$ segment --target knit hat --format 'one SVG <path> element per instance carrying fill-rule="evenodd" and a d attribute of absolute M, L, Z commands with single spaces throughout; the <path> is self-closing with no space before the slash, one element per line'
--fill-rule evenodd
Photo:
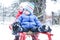
<path fill-rule="evenodd" d="M 22 2 L 21 4 L 20 2 L 19 9 L 21 9 L 25 8 L 28 3 L 26 2 Z"/>
<path fill-rule="evenodd" d="M 24 9 L 30 11 L 28 12 L 33 13 L 34 9 L 34 4 L 29 2 L 27 2 L 27 4 Z"/>

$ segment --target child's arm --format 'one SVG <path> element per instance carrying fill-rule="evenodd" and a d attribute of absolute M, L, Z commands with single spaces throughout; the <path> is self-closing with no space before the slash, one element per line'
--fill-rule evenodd
<path fill-rule="evenodd" d="M 21 26 L 22 18 L 22 16 L 19 16 L 17 20 L 16 18 L 16 22 L 19 22 Z"/>
<path fill-rule="evenodd" d="M 42 23 L 40 22 L 36 16 L 35 17 L 35 22 L 38 27 L 42 27 Z"/>

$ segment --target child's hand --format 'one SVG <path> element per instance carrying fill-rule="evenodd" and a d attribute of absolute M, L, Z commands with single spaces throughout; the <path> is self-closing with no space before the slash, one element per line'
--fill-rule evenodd
<path fill-rule="evenodd" d="M 51 32 L 51 28 L 49 26 L 45 25 L 43 25 L 43 26 L 38 28 L 38 31 L 41 32 Z"/>

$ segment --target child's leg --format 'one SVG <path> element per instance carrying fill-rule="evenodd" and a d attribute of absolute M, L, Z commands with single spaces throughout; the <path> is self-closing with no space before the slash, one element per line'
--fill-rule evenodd
<path fill-rule="evenodd" d="M 17 34 L 16 33 L 15 38 L 14 40 L 19 40 L 19 34 Z"/>
<path fill-rule="evenodd" d="M 34 40 L 38 40 L 38 36 L 36 32 L 38 32 L 38 29 L 35 25 L 32 29 L 31 27 L 31 31 L 35 33 L 31 35 L 33 39 Z"/>
<path fill-rule="evenodd" d="M 27 28 L 23 27 L 23 32 L 28 32 L 30 30 Z"/>
<path fill-rule="evenodd" d="M 20 29 L 19 27 L 16 33 L 15 38 L 14 40 L 19 40 L 20 33 L 19 35 L 19 33 L 24 31 L 23 30 L 22 26 Z M 21 28 L 22 30 L 20 30 Z"/>
<path fill-rule="evenodd" d="M 35 25 L 32 29 L 31 27 L 31 31 L 34 32 L 38 32 L 38 29 Z"/>
<path fill-rule="evenodd" d="M 15 39 L 13 40 L 19 40 L 19 36 L 15 36 Z"/>

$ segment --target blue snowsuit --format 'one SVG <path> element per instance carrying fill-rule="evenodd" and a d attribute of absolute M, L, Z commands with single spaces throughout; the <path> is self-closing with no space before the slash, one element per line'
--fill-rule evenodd
<path fill-rule="evenodd" d="M 21 27 L 23 27 L 25 30 L 26 32 L 29 28 L 30 29 L 34 30 L 35 27 L 41 27 L 43 25 L 41 23 L 36 16 L 31 13 L 29 15 L 25 15 L 24 13 L 20 16 L 19 17 L 16 21 L 20 23 Z"/>

